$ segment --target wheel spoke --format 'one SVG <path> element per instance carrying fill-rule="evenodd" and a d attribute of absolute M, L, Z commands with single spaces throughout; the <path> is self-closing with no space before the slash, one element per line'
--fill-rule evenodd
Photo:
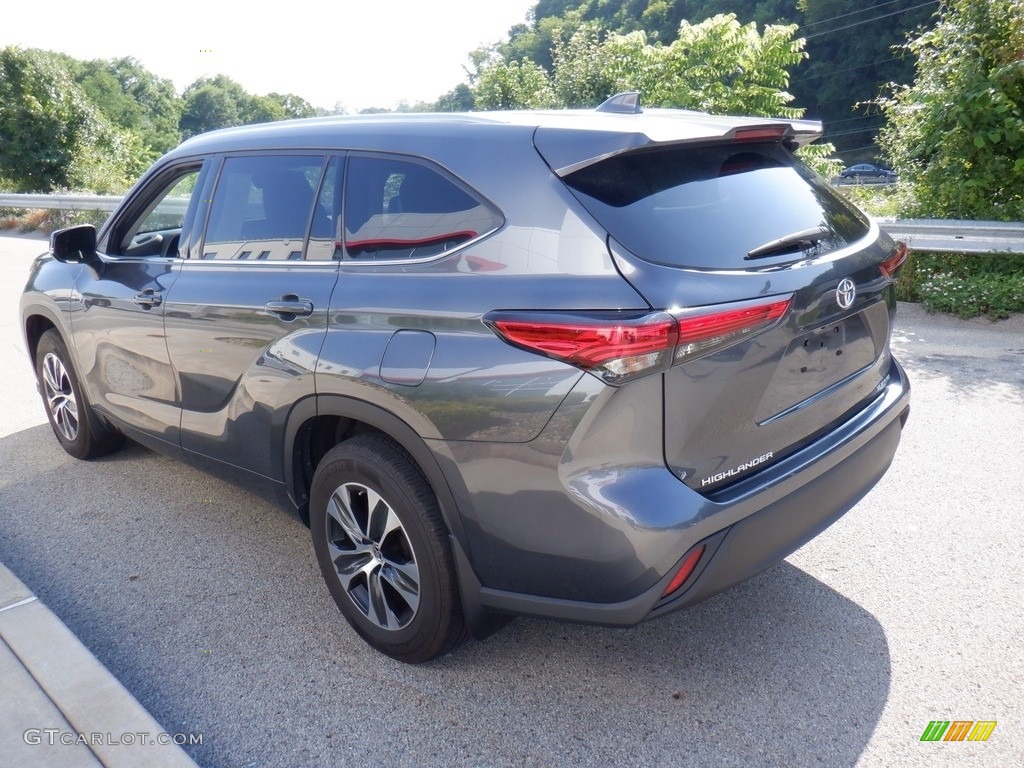
<path fill-rule="evenodd" d="M 359 544 L 353 547 L 347 547 L 337 546 L 340 542 L 328 540 L 328 550 L 331 561 L 335 563 L 338 567 L 339 558 L 345 558 L 346 563 L 352 558 L 356 558 L 363 557 L 372 559 L 372 545 L 368 544 Z"/>
<path fill-rule="evenodd" d="M 43 374 L 48 393 L 49 392 L 55 394 L 59 392 L 60 388 L 52 368 L 52 358 L 47 357 L 44 364 Z"/>
<path fill-rule="evenodd" d="M 370 498 L 376 498 L 377 503 L 370 507 L 370 515 L 367 527 L 369 537 L 382 546 L 390 534 L 397 530 L 402 530 L 402 523 L 392 508 L 375 494 Z"/>
<path fill-rule="evenodd" d="M 335 491 L 328 502 L 327 511 L 331 518 L 338 524 L 354 546 L 359 547 L 366 544 L 366 537 L 354 515 L 351 506 L 351 486 L 342 486 Z"/>
<path fill-rule="evenodd" d="M 392 630 L 400 628 L 402 622 L 395 612 L 385 592 L 381 576 L 381 569 L 377 569 L 369 576 L 368 587 L 372 615 L 369 617 L 381 627 Z"/>
<path fill-rule="evenodd" d="M 77 409 L 73 409 L 73 401 L 64 400 L 56 409 L 54 415 L 59 427 L 61 431 L 68 440 L 73 440 L 77 432 L 78 428 Z"/>
<path fill-rule="evenodd" d="M 329 544 L 329 550 L 339 578 L 345 590 L 351 594 L 354 582 L 358 583 L 369 579 L 371 574 L 379 566 L 370 551 L 348 552 L 339 549 Z"/>
<path fill-rule="evenodd" d="M 418 568 L 414 562 L 408 563 L 396 563 L 387 560 L 381 571 L 381 578 L 391 585 L 413 613 L 417 610 L 419 601 L 419 577 Z"/>

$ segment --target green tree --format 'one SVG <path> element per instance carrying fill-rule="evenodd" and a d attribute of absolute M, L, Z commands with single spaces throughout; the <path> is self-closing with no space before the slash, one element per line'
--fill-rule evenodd
<path fill-rule="evenodd" d="M 71 59 L 76 81 L 111 122 L 136 134 L 151 160 L 180 143 L 179 123 L 182 110 L 182 102 L 170 80 L 157 77 L 133 58 L 124 57 L 117 59 L 78 62 Z"/>
<path fill-rule="evenodd" d="M 921 0 L 908 0 L 894 4 L 885 0 L 869 0 L 853 5 L 847 0 L 799 0 L 799 8 L 803 15 L 801 33 L 807 36 L 808 63 L 793 74 L 792 90 L 797 100 L 812 115 L 823 120 L 836 135 L 836 143 L 854 151 L 854 157 L 872 162 L 879 150 L 872 146 L 884 119 L 876 109 L 865 110 L 860 105 L 874 101 L 883 87 L 889 82 L 910 83 L 913 79 L 913 57 L 902 55 L 901 47 L 910 33 L 929 23 L 936 8 L 933 3 L 920 8 Z M 863 148 L 864 155 L 857 155 L 856 148 Z"/>
<path fill-rule="evenodd" d="M 282 94 L 276 92 L 272 92 L 265 97 L 280 105 L 283 111 L 284 117 L 287 119 L 307 118 L 317 116 L 318 112 L 308 101 L 292 93 Z"/>
<path fill-rule="evenodd" d="M 910 83 L 913 77 L 912 58 L 895 54 L 893 49 L 930 20 L 936 5 L 911 0 L 896 4 L 891 0 L 765 0 L 538 0 L 529 20 L 510 29 L 507 42 L 497 47 L 506 60 L 531 61 L 555 73 L 552 51 L 559 42 L 565 44 L 582 24 L 596 25 L 602 34 L 644 31 L 648 43 L 668 46 L 677 40 L 683 21 L 694 25 L 720 14 L 735 12 L 741 23 L 800 25 L 798 34 L 806 39 L 807 64 L 792 69 L 790 85 L 785 89 L 810 116 L 823 121 L 836 143 L 842 146 L 852 162 L 874 160 L 877 150 L 872 143 L 884 120 L 875 109 L 866 114 L 858 106 L 876 98 L 882 85 L 889 82 Z"/>
<path fill-rule="evenodd" d="M 588 22 L 579 26 L 567 40 L 556 40 L 553 51 L 554 73 L 552 85 L 559 105 L 571 108 L 597 106 L 614 92 L 616 86 L 614 70 L 615 65 L 613 45 L 603 45 L 600 26 L 594 22 Z M 633 50 L 623 54 L 631 56 L 628 67 L 634 70 L 638 65 Z"/>
<path fill-rule="evenodd" d="M 180 122 L 180 129 L 184 138 L 215 129 L 296 118 L 317 116 L 317 110 L 302 98 L 294 94 L 271 93 L 267 95 L 254 95 L 249 93 L 237 82 L 223 75 L 199 78 L 187 87 L 183 94 L 184 106 Z"/>
<path fill-rule="evenodd" d="M 245 125 L 278 121 L 286 119 L 287 115 L 282 104 L 278 101 L 268 96 L 248 95 L 248 98 L 242 101 L 239 106 L 240 123 Z"/>
<path fill-rule="evenodd" d="M 616 91 L 639 90 L 645 102 L 658 106 L 687 108 L 723 114 L 748 114 L 795 118 L 803 111 L 789 105 L 793 97 L 786 91 L 789 81 L 789 68 L 804 60 L 803 39 L 793 39 L 796 26 L 769 25 L 760 35 L 754 22 L 742 26 L 734 14 L 715 16 L 695 26 L 683 21 L 676 40 L 668 46 L 649 43 L 641 30 L 624 35 L 612 34 L 601 41 L 597 26 L 588 23 L 579 28 L 567 42 L 555 44 L 554 92 L 563 106 L 595 106 Z"/>
<path fill-rule="evenodd" d="M 677 76 L 663 81 L 665 88 L 654 99 L 671 106 L 688 107 L 724 114 L 743 114 L 795 118 L 802 116 L 804 110 L 789 106 L 794 97 L 788 92 L 789 70 L 806 58 L 803 39 L 794 39 L 797 25 L 768 25 L 760 35 L 756 23 L 740 24 L 735 14 L 716 15 L 695 26 L 682 21 L 677 39 L 667 49 L 667 70 Z"/>
<path fill-rule="evenodd" d="M 243 116 L 250 105 L 250 96 L 240 84 L 223 75 L 199 78 L 187 87 L 183 93 L 184 106 L 179 126 L 184 139 L 211 130 L 240 125 L 245 122 Z"/>
<path fill-rule="evenodd" d="M 0 177 L 16 191 L 48 192 L 56 188 L 78 188 L 102 193 L 123 191 L 145 163 L 143 149 L 137 137 L 112 125 L 73 79 L 61 58 L 44 51 L 23 49 L 11 46 L 0 50 L 0 167 Z"/>
<path fill-rule="evenodd" d="M 1024 220 L 1024 10 L 1021 0 L 948 0 L 943 4 L 937 24 L 906 46 L 916 57 L 916 77 L 912 86 L 895 87 L 890 97 L 881 102 L 888 120 L 880 139 L 895 167 L 914 191 L 919 207 L 914 213 L 939 217 L 1008 220 Z"/>
<path fill-rule="evenodd" d="M 459 112 L 472 111 L 475 107 L 475 103 L 472 90 L 467 84 L 463 83 L 458 85 L 447 93 L 440 97 L 433 106 L 433 111 L 442 112 Z"/>
<path fill-rule="evenodd" d="M 533 109 L 551 107 L 554 103 L 554 94 L 546 71 L 537 65 L 529 62 L 506 61 L 498 58 L 483 66 L 479 73 L 472 91 L 476 109 L 487 110 L 520 109 Z"/>

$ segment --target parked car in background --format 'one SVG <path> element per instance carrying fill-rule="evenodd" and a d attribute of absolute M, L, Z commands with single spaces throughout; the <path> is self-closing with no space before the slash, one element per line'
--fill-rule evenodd
<path fill-rule="evenodd" d="M 287 504 L 311 526 L 312 544 L 330 594 L 354 630 L 376 649 L 405 662 L 424 662 L 499 627 L 505 615 L 529 615 L 617 626 L 634 625 L 709 597 L 781 560 L 852 508 L 891 465 L 909 409 L 910 383 L 888 346 L 896 305 L 894 283 L 907 251 L 800 163 L 793 150 L 819 136 L 821 124 L 641 109 L 628 95 L 590 111 L 336 117 L 235 128 L 197 136 L 156 161 L 99 231 L 82 225 L 54 233 L 50 252 L 36 260 L 21 301 L 21 325 L 53 432 L 67 453 L 85 460 L 115 451 L 126 436 Z"/>
<path fill-rule="evenodd" d="M 865 180 L 869 179 L 889 181 L 896 181 L 898 177 L 896 173 L 890 169 L 884 168 L 876 165 L 866 164 L 857 164 L 846 168 L 839 175 L 840 178 L 846 180 Z"/>

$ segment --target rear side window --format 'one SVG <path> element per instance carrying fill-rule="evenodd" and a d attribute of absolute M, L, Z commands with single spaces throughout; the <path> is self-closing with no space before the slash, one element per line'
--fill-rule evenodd
<path fill-rule="evenodd" d="M 477 196 L 435 168 L 410 160 L 377 156 L 352 156 L 349 160 L 345 187 L 344 242 L 346 258 L 357 260 L 419 259 L 439 255 L 498 229 L 502 222 L 500 214 Z"/>
<path fill-rule="evenodd" d="M 302 260 L 306 232 L 312 223 L 319 226 L 318 220 L 330 218 L 330 212 L 314 204 L 324 165 L 323 157 L 281 155 L 230 157 L 225 160 L 213 195 L 202 256 L 206 259 L 261 260 Z"/>
<path fill-rule="evenodd" d="M 820 255 L 853 243 L 867 234 L 870 226 L 864 217 L 778 144 L 720 145 L 669 148 L 618 155 L 566 176 L 565 181 L 575 195 L 616 240 L 642 259 L 665 265 L 698 268 L 749 268 Z M 772 242 L 814 229 L 820 232 L 812 241 L 794 242 L 751 260 L 748 255 Z"/>

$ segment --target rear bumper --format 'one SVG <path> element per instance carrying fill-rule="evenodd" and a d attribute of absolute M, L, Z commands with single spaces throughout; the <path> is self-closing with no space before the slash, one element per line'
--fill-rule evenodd
<path fill-rule="evenodd" d="M 460 557 L 462 585 L 473 615 L 486 610 L 613 626 L 630 626 L 702 600 L 747 579 L 778 562 L 824 530 L 856 504 L 884 474 L 893 459 L 909 410 L 910 386 L 904 370 L 893 360 L 888 380 L 870 404 L 838 428 L 767 469 L 701 501 L 699 508 L 692 508 L 694 494 L 665 469 L 664 473 L 679 489 L 679 503 L 691 507 L 680 514 L 680 523 L 649 534 L 670 540 L 679 563 L 697 546 L 704 545 L 706 550 L 690 578 L 668 598 L 661 597 L 676 571 L 676 565 L 654 574 L 656 580 L 633 597 L 613 602 L 595 602 L 534 595 L 482 586 L 468 570 L 468 558 Z M 662 499 L 662 508 L 671 500 Z M 640 501 L 650 501 L 648 493 Z"/>

